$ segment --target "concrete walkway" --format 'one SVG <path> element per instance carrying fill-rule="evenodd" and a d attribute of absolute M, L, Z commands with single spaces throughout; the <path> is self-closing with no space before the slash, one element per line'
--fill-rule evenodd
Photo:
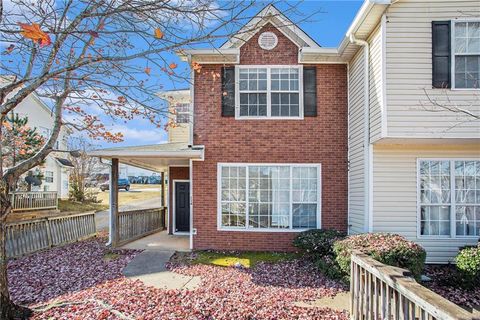
<path fill-rule="evenodd" d="M 130 243 L 122 247 L 125 249 L 135 249 L 146 250 L 139 254 L 124 268 L 123 273 L 127 278 L 142 281 L 145 285 L 163 289 L 179 289 L 192 290 L 197 288 L 201 282 L 201 278 L 193 276 L 185 276 L 166 270 L 165 265 L 176 251 L 189 251 L 189 241 L 188 236 L 176 236 L 168 235 L 166 231 L 163 231 Z"/>

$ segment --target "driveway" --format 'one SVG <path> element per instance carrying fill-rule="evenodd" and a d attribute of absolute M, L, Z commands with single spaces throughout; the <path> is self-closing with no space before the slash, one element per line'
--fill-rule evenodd
<path fill-rule="evenodd" d="M 160 198 L 151 198 L 153 199 L 144 200 L 131 203 L 127 205 L 120 206 L 119 210 L 122 211 L 133 210 L 146 209 L 155 208 L 160 206 Z M 95 220 L 97 231 L 108 230 L 109 226 L 109 210 L 103 210 L 105 211 L 100 211 L 95 214 Z"/>

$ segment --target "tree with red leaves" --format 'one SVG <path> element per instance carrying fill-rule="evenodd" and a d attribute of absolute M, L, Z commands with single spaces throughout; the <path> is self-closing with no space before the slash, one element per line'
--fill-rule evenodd
<path fill-rule="evenodd" d="M 176 82 L 182 82 L 188 77 L 189 69 L 181 70 L 173 60 L 175 51 L 197 44 L 205 44 L 224 37 L 246 21 L 245 10 L 252 6 L 253 2 L 227 2 L 219 3 L 213 0 L 182 1 L 142 0 L 19 0 L 11 0 L 6 3 L 0 1 L 0 41 L 8 45 L 2 53 L 0 84 L 0 142 L 8 135 L 7 117 L 25 98 L 34 93 L 49 101 L 54 123 L 49 135 L 32 155 L 15 163 L 10 163 L 0 156 L 0 223 L 1 230 L 0 245 L 0 319 L 11 319 L 19 309 L 10 300 L 8 290 L 5 243 L 5 221 L 11 211 L 10 192 L 20 176 L 41 163 L 54 148 L 62 126 L 85 132 L 91 138 L 117 142 L 122 140 L 122 133 L 110 131 L 102 122 L 102 117 L 126 121 L 141 116 L 160 128 L 169 110 L 164 110 L 156 94 L 162 87 L 162 82 L 169 78 Z M 2 145 L 0 151 L 1 155 L 7 152 L 7 148 Z M 97 114 L 89 112 L 94 108 Z"/>

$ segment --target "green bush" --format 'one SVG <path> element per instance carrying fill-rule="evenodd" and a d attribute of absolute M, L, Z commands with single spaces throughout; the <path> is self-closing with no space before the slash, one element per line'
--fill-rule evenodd
<path fill-rule="evenodd" d="M 342 271 L 346 274 L 350 274 L 351 255 L 352 251 L 358 251 L 367 254 L 378 261 L 385 264 L 404 268 L 410 270 L 415 278 L 419 280 L 424 267 L 426 256 L 425 250 L 419 245 L 406 239 L 400 235 L 384 233 L 369 233 L 351 236 L 343 240 L 335 242 L 333 249 L 336 261 Z"/>
<path fill-rule="evenodd" d="M 315 229 L 302 232 L 293 240 L 293 245 L 298 248 L 305 253 L 318 257 L 333 256 L 333 244 L 337 241 L 345 238 L 346 234 L 342 232 L 334 230 L 327 230 Z"/>
<path fill-rule="evenodd" d="M 316 266 L 323 274 L 332 279 L 341 280 L 345 282 L 346 283 L 348 283 L 349 279 L 347 278 L 345 274 L 340 268 L 334 257 L 329 256 L 325 256 L 323 257 L 319 257 L 315 260 L 315 264 Z"/>
<path fill-rule="evenodd" d="M 480 284 L 480 245 L 476 247 L 471 247 L 465 248 L 460 251 L 456 257 L 456 266 L 462 280 L 463 286 L 468 287 L 473 287 L 478 284 Z"/>

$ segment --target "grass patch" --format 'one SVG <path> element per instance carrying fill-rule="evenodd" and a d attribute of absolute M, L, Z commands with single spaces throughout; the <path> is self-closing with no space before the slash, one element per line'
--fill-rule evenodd
<path fill-rule="evenodd" d="M 108 262 L 111 261 L 118 259 L 121 256 L 118 253 L 110 251 L 109 251 L 105 253 L 103 257 L 104 261 Z"/>
<path fill-rule="evenodd" d="M 194 258 L 190 261 L 193 263 L 207 264 L 225 267 L 229 267 L 234 266 L 238 263 L 246 268 L 250 268 L 261 262 L 274 263 L 287 260 L 291 260 L 299 256 L 294 253 L 268 252 L 228 252 L 206 251 L 197 251 Z"/>
<path fill-rule="evenodd" d="M 159 190 L 155 190 L 159 188 L 159 185 L 145 185 L 131 184 L 130 191 L 119 190 L 119 206 L 131 204 L 133 202 L 144 201 L 154 199 L 158 199 L 158 206 L 160 206 L 160 200 L 161 194 Z M 96 194 L 97 200 L 101 201 L 102 204 L 109 205 L 109 190 L 103 192 L 98 189 L 98 193 Z"/>
<path fill-rule="evenodd" d="M 79 213 L 93 211 L 100 211 L 108 209 L 108 204 L 102 203 L 84 202 L 86 203 L 75 202 L 67 200 L 60 200 L 59 198 L 58 203 L 58 209 L 62 212 L 72 212 Z"/>

